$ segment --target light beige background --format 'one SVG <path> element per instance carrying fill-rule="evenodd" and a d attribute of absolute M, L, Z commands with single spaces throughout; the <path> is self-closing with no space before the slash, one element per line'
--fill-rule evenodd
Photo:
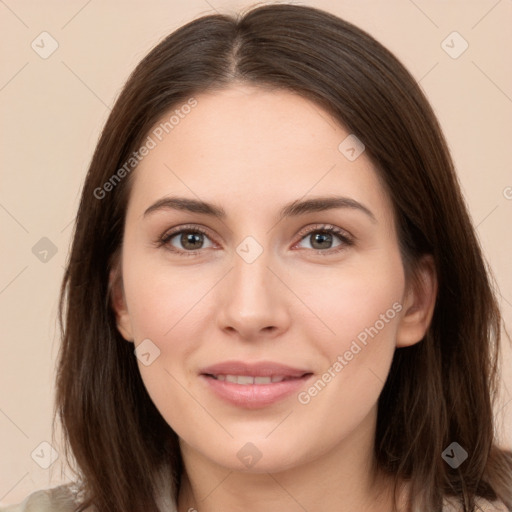
<path fill-rule="evenodd" d="M 67 480 L 65 468 L 61 468 L 62 456 L 47 470 L 37 464 L 48 459 L 48 448 L 42 442 L 51 442 L 54 366 L 59 343 L 56 327 L 57 299 L 81 187 L 98 135 L 127 76 L 142 57 L 167 34 L 197 16 L 217 11 L 230 13 L 255 2 L 222 0 L 108 1 L 93 0 L 53 1 L 0 0 L 0 28 L 2 36 L 0 81 L 1 135 L 1 162 L 0 217 L 2 252 L 0 275 L 0 309 L 2 317 L 2 345 L 0 365 L 0 503 L 20 502 L 29 492 Z M 512 289 L 511 260 L 512 176 L 511 169 L 512 73 L 510 57 L 512 50 L 512 2 L 508 0 L 451 1 L 401 0 L 391 1 L 313 0 L 300 3 L 324 8 L 367 30 L 397 55 L 417 79 L 433 105 L 447 137 L 478 234 L 501 291 L 501 302 L 505 323 L 510 329 L 512 316 Z M 512 447 L 512 353 L 507 347 L 502 393 L 496 413 L 503 444 Z M 455 30 L 470 44 L 456 60 L 446 53 L 440 43 Z M 45 60 L 30 45 L 45 30 L 58 42 L 58 49 Z M 58 252 L 43 263 L 31 250 L 45 236 L 55 245 Z M 460 51 L 462 41 L 450 37 L 447 44 Z"/>

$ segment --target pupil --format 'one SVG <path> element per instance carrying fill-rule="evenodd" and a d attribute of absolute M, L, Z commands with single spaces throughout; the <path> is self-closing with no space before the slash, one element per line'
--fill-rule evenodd
<path fill-rule="evenodd" d="M 181 238 L 181 242 L 184 247 L 193 249 L 197 249 L 197 245 L 201 246 L 201 239 L 200 241 L 201 234 L 193 233 L 189 233 L 187 234 L 183 234 Z"/>
<path fill-rule="evenodd" d="M 314 240 L 312 244 L 314 248 L 315 246 L 315 243 L 319 242 L 321 244 L 326 242 L 328 243 L 332 241 L 332 235 L 328 234 L 324 234 L 318 233 L 312 236 Z M 317 248 L 327 248 L 324 246 L 320 246 L 322 247 L 316 247 Z"/>
<path fill-rule="evenodd" d="M 181 241 L 184 247 L 193 246 L 188 248 L 196 249 L 197 245 L 201 245 L 201 241 L 200 237 L 203 235 L 196 233 L 188 233 L 181 236 L 182 240 Z M 317 233 L 313 235 L 313 245 L 318 244 L 321 246 L 318 248 L 325 248 L 325 243 L 329 244 L 332 240 L 332 235 L 325 233 Z"/>

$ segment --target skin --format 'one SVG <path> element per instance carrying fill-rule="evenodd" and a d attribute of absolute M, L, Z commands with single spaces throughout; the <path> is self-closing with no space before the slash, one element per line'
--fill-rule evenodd
<path fill-rule="evenodd" d="M 197 95 L 197 106 L 142 160 L 136 171 L 128 207 L 121 258 L 110 277 L 114 285 L 113 304 L 122 336 L 137 346 L 148 337 L 160 350 L 160 355 L 147 367 L 139 361 L 140 374 L 156 407 L 178 435 L 186 470 L 178 503 L 180 511 L 193 507 L 202 512 L 225 510 L 265 511 L 321 511 L 391 510 L 390 480 L 372 469 L 377 401 L 388 373 L 395 348 L 420 342 L 431 320 L 437 283 L 428 258 L 419 267 L 422 287 L 413 287 L 405 278 L 391 202 L 380 181 L 375 168 L 365 152 L 351 162 L 337 148 L 350 133 L 317 105 L 293 93 L 237 84 L 221 91 Z M 197 375 L 201 367 L 227 360 L 273 361 L 314 372 L 314 382 L 347 350 L 359 333 L 371 326 L 397 302 L 402 308 L 308 404 L 300 404 L 295 394 L 265 408 L 250 410 L 237 407 L 216 396 Z M 291 201 L 334 195 L 345 196 L 362 204 L 372 212 L 375 219 L 356 208 L 339 208 L 278 220 L 278 210 Z M 222 220 L 198 213 L 163 208 L 144 216 L 145 210 L 161 198 L 172 195 L 204 200 L 223 207 L 227 217 Z M 156 241 L 173 228 L 186 225 L 208 230 L 193 246 L 184 246 L 179 234 L 160 247 Z M 333 233 L 331 242 L 315 243 L 315 235 L 325 224 L 337 226 L 350 235 L 353 244 L 346 244 Z M 248 235 L 254 238 L 264 251 L 250 264 L 235 251 Z M 247 468 L 236 455 L 246 443 L 253 443 L 263 456 L 255 465 Z M 180 256 L 169 247 L 183 252 L 197 250 L 193 256 Z"/>

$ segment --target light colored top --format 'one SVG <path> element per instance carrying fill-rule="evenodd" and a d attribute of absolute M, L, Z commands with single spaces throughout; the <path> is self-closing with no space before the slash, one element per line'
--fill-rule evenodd
<path fill-rule="evenodd" d="M 80 503 L 78 487 L 73 482 L 49 489 L 36 491 L 27 496 L 23 502 L 15 505 L 4 506 L 0 506 L 0 512 L 74 512 Z M 177 504 L 172 500 L 170 486 L 164 485 L 160 487 L 161 491 L 157 499 L 157 504 L 161 512 L 177 512 Z M 93 508 L 89 507 L 86 512 L 94 512 Z"/>
<path fill-rule="evenodd" d="M 22 503 L 5 507 L 0 506 L 0 512 L 74 512 L 78 504 L 76 489 L 72 484 L 66 484 L 50 489 L 37 491 L 29 495 Z M 508 512 L 506 507 L 501 503 L 490 503 L 484 500 L 477 500 L 477 505 L 482 512 Z M 163 512 L 177 512 L 176 504 L 170 501 L 168 497 L 158 499 L 159 509 Z M 460 507 L 455 506 L 446 500 L 446 504 L 442 511 L 446 512 L 455 512 L 460 511 Z"/>
<path fill-rule="evenodd" d="M 50 489 L 36 491 L 29 495 L 22 503 L 5 507 L 0 507 L 0 512 L 71 512 L 75 510 L 77 503 L 75 494 L 73 488 L 70 484 L 66 484 Z"/>

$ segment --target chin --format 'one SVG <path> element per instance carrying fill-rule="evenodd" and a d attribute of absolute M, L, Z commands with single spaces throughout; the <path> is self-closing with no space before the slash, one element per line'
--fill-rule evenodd
<path fill-rule="evenodd" d="M 306 454 L 301 455 L 298 451 L 299 448 L 276 437 L 275 442 L 263 439 L 261 441 L 257 439 L 253 442 L 249 440 L 245 441 L 230 440 L 228 444 L 224 441 L 221 445 L 221 451 L 213 453 L 202 452 L 203 456 L 209 459 L 214 463 L 227 469 L 234 472 L 258 474 L 269 473 L 277 473 L 288 470 L 305 463 L 307 458 Z"/>

